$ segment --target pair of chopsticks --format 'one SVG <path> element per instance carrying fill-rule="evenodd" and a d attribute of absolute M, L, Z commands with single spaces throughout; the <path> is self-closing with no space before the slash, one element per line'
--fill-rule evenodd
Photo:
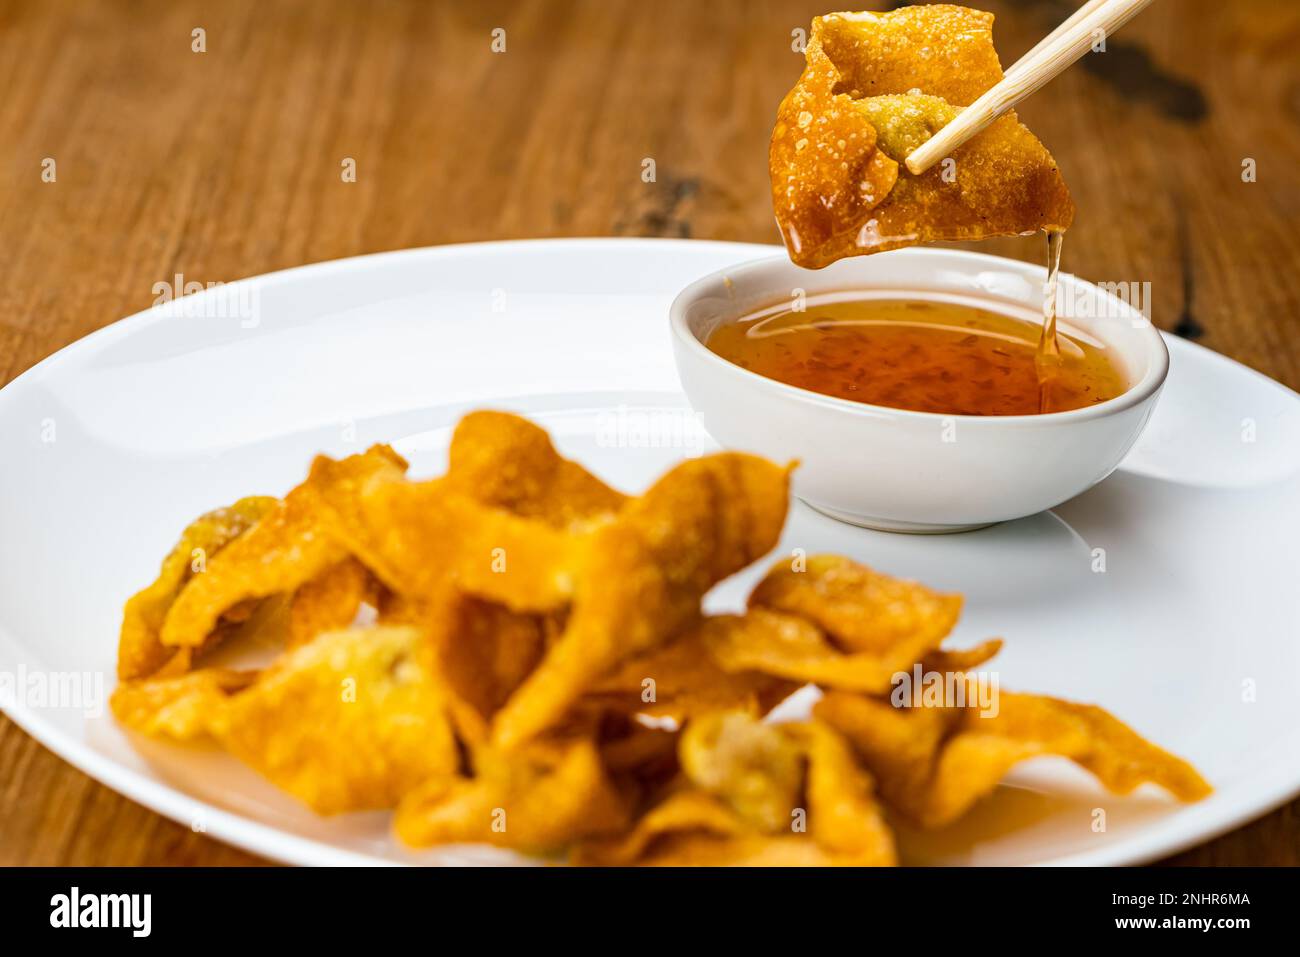
<path fill-rule="evenodd" d="M 1099 31 L 1106 38 L 1152 2 L 1152 0 L 1090 0 L 1006 71 L 1002 80 L 961 111 L 952 121 L 906 158 L 906 167 L 912 174 L 920 174 L 984 129 L 1000 116 L 1046 84 L 1091 50 Z"/>

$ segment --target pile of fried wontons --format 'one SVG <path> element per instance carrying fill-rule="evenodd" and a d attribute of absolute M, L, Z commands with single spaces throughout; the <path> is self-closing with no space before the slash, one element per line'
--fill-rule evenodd
<path fill-rule="evenodd" d="M 926 672 L 961 673 L 988 660 L 1001 646 L 996 639 L 964 651 L 940 648 L 959 614 L 960 598 L 881 575 L 845 557 L 818 556 L 779 561 L 753 591 L 745 615 L 703 616 L 700 600 L 712 586 L 775 548 L 786 516 L 789 470 L 753 456 L 725 452 L 682 462 L 639 497 L 628 498 L 555 451 L 545 431 L 510 413 L 476 412 L 455 429 L 445 476 L 411 482 L 402 458 L 382 444 L 342 460 L 317 457 L 306 480 L 282 498 L 248 497 L 196 519 L 164 561 L 158 579 L 126 603 L 112 711 L 136 732 L 181 742 L 210 739 L 322 814 L 394 808 L 396 833 L 411 846 L 477 841 L 594 864 L 894 864 L 897 854 L 885 810 L 923 826 L 940 826 L 964 813 L 1016 762 L 1040 754 L 1064 754 L 1118 793 L 1151 781 L 1184 800 L 1209 791 L 1198 773 L 1098 708 L 1004 692 L 995 718 L 947 701 L 900 708 L 890 702 L 891 678 L 920 664 Z M 279 655 L 261 671 L 234 670 L 211 663 L 216 646 L 275 642 Z M 770 709 L 808 682 L 826 692 L 805 723 L 765 723 Z"/>
<path fill-rule="evenodd" d="M 1068 228 L 1076 210 L 1052 156 L 1011 110 L 922 175 L 910 175 L 902 161 L 1004 76 L 992 39 L 993 14 L 954 5 L 908 6 L 888 13 L 833 13 L 814 19 L 805 50 L 806 68 L 780 105 L 771 141 L 769 160 L 774 209 L 790 258 L 798 265 L 817 269 L 839 259 L 934 240 L 969 240 Z"/>

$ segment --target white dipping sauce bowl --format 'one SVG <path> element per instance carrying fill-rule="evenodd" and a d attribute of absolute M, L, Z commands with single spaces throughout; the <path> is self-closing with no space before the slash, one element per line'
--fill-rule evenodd
<path fill-rule="evenodd" d="M 827 396 L 761 376 L 712 353 L 704 344 L 715 328 L 780 304 L 825 296 L 961 302 L 1041 323 L 1045 269 L 1027 263 L 959 250 L 908 248 L 840 261 L 820 271 L 806 271 L 781 254 L 708 275 L 685 288 L 669 308 L 673 345 L 682 386 L 704 428 L 724 447 L 753 452 L 777 461 L 800 460 L 793 479 L 795 494 L 832 518 L 875 529 L 920 533 L 963 531 L 1034 514 L 1062 503 L 1101 481 L 1119 465 L 1150 417 L 1167 374 L 1170 357 L 1160 333 L 1141 312 L 1107 291 L 1062 272 L 1057 301 L 1068 306 L 1057 319 L 1059 330 L 1101 343 L 1130 386 L 1121 396 L 1086 408 L 1039 415 L 995 416 L 947 415 L 882 407 Z"/>

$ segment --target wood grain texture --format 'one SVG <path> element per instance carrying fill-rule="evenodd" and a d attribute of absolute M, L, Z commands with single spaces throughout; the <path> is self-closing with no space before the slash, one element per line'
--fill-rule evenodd
<path fill-rule="evenodd" d="M 403 247 L 504 238 L 586 235 L 647 235 L 776 242 L 766 175 L 766 146 L 776 105 L 801 68 L 790 34 L 830 5 L 806 0 L 429 2 L 316 0 L 105 0 L 0 2 L 0 384 L 93 329 L 150 306 L 159 280 L 226 281 L 293 265 Z M 1092 280 L 1152 282 L 1155 321 L 1300 389 L 1300 188 L 1300 85 L 1292 63 L 1300 40 L 1300 5 L 1290 0 L 1165 0 L 1025 103 L 1019 113 L 1056 154 L 1081 208 L 1065 250 L 1065 268 Z M 92 782 L 0 718 L 0 864 L 233 864 L 253 859 L 157 816 Z M 1177 857 L 1175 864 L 1300 864 L 1300 804 L 1292 804 L 1235 833 Z M 1074 10 L 1069 0 L 989 0 L 1003 62 L 1009 64 Z M 1041 262 L 1040 239 L 984 243 L 987 251 Z M 494 27 L 508 31 L 504 55 L 489 49 Z M 194 28 L 207 31 L 207 53 L 190 51 Z M 356 159 L 357 182 L 341 182 L 341 162 Z M 57 162 L 57 182 L 41 181 L 43 159 Z M 642 183 L 641 162 L 652 157 L 658 181 Z M 1258 182 L 1242 182 L 1242 162 L 1257 163 Z"/>

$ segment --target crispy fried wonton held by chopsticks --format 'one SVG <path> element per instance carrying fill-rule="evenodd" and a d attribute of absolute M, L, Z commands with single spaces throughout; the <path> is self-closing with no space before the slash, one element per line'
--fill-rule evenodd
<path fill-rule="evenodd" d="M 1075 208 L 1052 156 L 1010 111 L 922 175 L 914 176 L 902 165 L 906 157 L 1003 76 L 992 40 L 992 14 L 956 6 L 932 5 L 902 8 L 888 13 L 835 13 L 814 19 L 805 52 L 806 69 L 779 108 L 770 148 L 770 171 L 775 213 L 791 258 L 797 265 L 819 269 L 839 259 L 935 240 L 967 240 L 1069 227 Z"/>
<path fill-rule="evenodd" d="M 996 714 L 986 714 L 978 707 L 896 707 L 888 700 L 831 691 L 814 708 L 815 717 L 845 735 L 880 783 L 882 796 L 892 809 L 923 827 L 939 827 L 960 817 L 979 799 L 992 792 L 1004 775 L 1017 763 L 1041 755 L 1063 755 L 1094 774 L 1108 790 L 1125 795 L 1144 783 L 1155 783 L 1182 801 L 1197 801 L 1210 793 L 1210 787 L 1191 765 L 1152 744 L 1103 709 L 1042 696 L 1001 692 Z"/>

